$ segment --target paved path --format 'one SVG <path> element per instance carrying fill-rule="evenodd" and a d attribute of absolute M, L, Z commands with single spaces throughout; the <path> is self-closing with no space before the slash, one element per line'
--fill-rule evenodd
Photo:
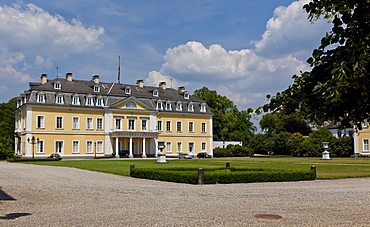
<path fill-rule="evenodd" d="M 238 184 L 220 185 L 190 185 L 137 179 L 70 168 L 42 166 L 14 163 L 0 162 L 0 226 L 370 226 L 370 178 L 366 178 L 296 182 Z M 266 215 L 260 218 L 255 215 Z"/>

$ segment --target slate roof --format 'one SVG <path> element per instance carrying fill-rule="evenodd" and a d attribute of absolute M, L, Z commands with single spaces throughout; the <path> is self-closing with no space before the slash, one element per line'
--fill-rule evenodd
<path fill-rule="evenodd" d="M 19 97 L 19 106 L 26 103 L 45 105 L 68 106 L 77 106 L 72 104 L 72 96 L 75 95 L 79 96 L 80 100 L 80 106 L 95 108 L 104 108 L 102 107 L 85 105 L 86 96 L 91 95 L 95 98 L 100 97 L 104 100 L 105 107 L 110 107 L 115 104 L 130 97 L 135 97 L 135 99 L 144 104 L 152 110 L 156 111 L 156 103 L 159 99 L 162 103 L 171 102 L 172 110 L 158 110 L 162 112 L 176 112 L 176 104 L 179 100 L 183 105 L 182 112 L 188 112 L 206 114 L 212 114 L 208 108 L 206 108 L 206 112 L 200 112 L 201 104 L 206 104 L 205 101 L 189 95 L 188 99 L 185 99 L 184 94 L 186 92 L 170 88 L 163 89 L 160 87 L 131 85 L 127 84 L 109 83 L 103 82 L 95 83 L 92 79 L 91 81 L 81 80 L 75 80 L 69 81 L 66 79 L 56 78 L 48 81 L 45 84 L 32 82 L 29 83 L 30 89 L 21 94 L 21 97 L 25 97 L 25 102 Z M 45 103 L 37 103 L 37 93 L 42 91 L 45 95 Z M 64 96 L 64 104 L 56 104 L 56 94 L 60 93 Z M 194 111 L 188 111 L 188 106 L 191 102 L 194 106 Z M 125 89 L 129 87 L 131 90 L 131 94 L 125 94 Z M 55 83 L 60 83 L 61 87 L 58 89 L 54 88 Z M 99 92 L 94 92 L 94 86 L 99 86 Z M 154 96 L 152 92 L 156 90 L 158 91 L 158 96 Z"/>

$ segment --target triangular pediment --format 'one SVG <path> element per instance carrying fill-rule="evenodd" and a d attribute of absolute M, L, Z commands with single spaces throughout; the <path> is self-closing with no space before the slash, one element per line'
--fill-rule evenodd
<path fill-rule="evenodd" d="M 150 107 L 149 107 L 144 103 L 138 99 L 134 97 L 127 97 L 129 98 L 125 98 L 111 105 L 112 108 L 121 109 L 142 110 L 150 110 Z"/>

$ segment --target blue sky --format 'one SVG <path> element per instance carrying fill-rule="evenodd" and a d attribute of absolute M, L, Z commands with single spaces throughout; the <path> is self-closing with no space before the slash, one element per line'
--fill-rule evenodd
<path fill-rule="evenodd" d="M 184 1 L 164 0 L 138 0 L 134 1 L 118 0 L 93 1 L 89 0 L 52 0 L 16 1 L 0 0 L 0 102 L 6 102 L 29 88 L 27 83 L 40 81 L 40 74 L 47 73 L 50 80 L 58 76 L 62 78 L 69 72 L 73 73 L 75 79 L 90 80 L 93 75 L 98 74 L 103 82 L 117 82 L 118 55 L 121 55 L 121 83 L 135 84 L 138 79 L 143 79 L 146 85 L 157 86 L 159 82 L 166 81 L 168 87 L 176 88 L 183 85 L 190 93 L 204 86 L 230 98 L 241 110 L 260 106 L 264 104 L 266 94 L 273 94 L 286 88 L 292 83 L 291 76 L 310 69 L 305 62 L 314 48 L 318 47 L 321 39 L 331 27 L 327 21 L 319 20 L 311 24 L 301 7 L 310 0 L 293 1 L 289 0 L 191 0 Z"/>

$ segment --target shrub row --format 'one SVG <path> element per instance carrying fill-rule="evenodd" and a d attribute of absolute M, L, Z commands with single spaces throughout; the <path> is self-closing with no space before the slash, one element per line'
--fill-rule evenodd
<path fill-rule="evenodd" d="M 59 159 L 57 158 L 11 158 L 7 159 L 7 162 L 27 162 L 44 161 L 59 161 Z"/>
<path fill-rule="evenodd" d="M 311 170 L 304 171 L 288 170 L 278 170 L 255 168 L 240 168 L 231 167 L 227 168 L 204 168 L 204 184 L 229 183 L 240 183 L 263 182 L 299 181 L 310 180 L 314 180 L 316 177 L 316 173 Z M 131 177 L 173 182 L 181 183 L 196 184 L 198 183 L 198 168 L 165 168 L 161 169 L 139 168 L 131 168 L 130 175 Z"/>

